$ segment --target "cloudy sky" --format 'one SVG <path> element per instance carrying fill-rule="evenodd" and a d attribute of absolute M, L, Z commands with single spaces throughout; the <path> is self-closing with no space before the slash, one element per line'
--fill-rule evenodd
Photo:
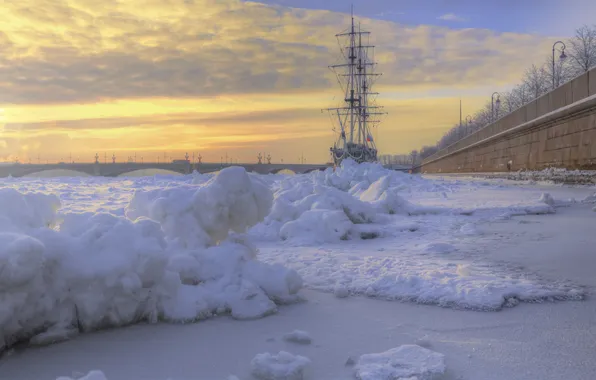
<path fill-rule="evenodd" d="M 330 117 L 320 109 L 335 106 L 342 95 L 327 65 L 336 63 L 339 53 L 335 35 L 349 25 L 349 0 L 265 0 L 259 3 L 234 0 L 4 0 L 0 2 L 0 160 L 56 160 L 72 158 L 81 161 L 92 161 L 96 152 L 114 154 L 121 160 L 135 154 L 153 162 L 157 156 L 182 157 L 185 152 L 202 154 L 204 161 L 218 161 L 225 154 L 241 161 L 254 161 L 258 152 L 270 152 L 274 160 L 295 161 L 303 153 L 308 162 L 325 162 L 333 140 Z M 498 1 L 440 0 L 353 0 L 356 14 L 364 28 L 371 31 L 382 78 L 376 83 L 380 102 L 389 113 L 375 134 L 382 153 L 401 153 L 435 141 L 459 118 L 459 97 L 463 102 L 465 115 L 473 112 L 496 90 L 504 90 L 516 83 L 527 65 L 545 60 L 555 39 L 571 35 L 575 27 L 592 21 L 596 7 L 587 0 L 502 0 Z"/>

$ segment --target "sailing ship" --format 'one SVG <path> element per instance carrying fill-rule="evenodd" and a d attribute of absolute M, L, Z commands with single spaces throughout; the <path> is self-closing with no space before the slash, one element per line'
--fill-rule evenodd
<path fill-rule="evenodd" d="M 374 46 L 370 44 L 370 32 L 361 30 L 360 23 L 356 25 L 352 8 L 351 26 L 346 30 L 336 35 L 341 51 L 342 63 L 328 66 L 336 75 L 341 88 L 344 94 L 342 103 L 339 107 L 326 109 L 330 112 L 332 120 L 336 120 L 340 124 L 334 130 L 337 134 L 337 139 L 330 151 L 334 164 L 339 166 L 344 159 L 352 159 L 358 163 L 367 162 L 376 162 L 378 152 L 372 133 L 380 123 L 379 116 L 386 113 L 381 111 L 383 107 L 376 105 L 376 100 L 378 93 L 372 91 L 373 84 L 381 74 L 375 73 Z"/>

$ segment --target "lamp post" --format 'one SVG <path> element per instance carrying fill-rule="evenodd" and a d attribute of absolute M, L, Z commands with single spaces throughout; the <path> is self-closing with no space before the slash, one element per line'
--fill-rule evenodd
<path fill-rule="evenodd" d="M 500 105 L 500 95 L 498 92 L 494 92 L 491 96 L 491 122 L 493 122 L 495 121 L 495 117 L 494 106 L 496 103 L 498 109 Z M 494 96 L 497 95 L 497 98 L 495 102 L 494 97 Z"/>
<path fill-rule="evenodd" d="M 565 49 L 566 47 L 563 41 L 558 41 L 553 44 L 552 53 L 552 87 L 553 91 L 556 87 L 555 82 L 555 55 L 556 45 L 560 43 L 562 45 L 561 52 L 559 59 L 562 61 L 566 59 L 567 57 L 565 53 Z M 558 82 L 557 85 L 558 87 Z"/>

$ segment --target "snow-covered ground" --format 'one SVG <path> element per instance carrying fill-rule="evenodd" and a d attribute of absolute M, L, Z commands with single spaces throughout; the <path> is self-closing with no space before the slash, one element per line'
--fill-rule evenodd
<path fill-rule="evenodd" d="M 431 377 L 446 370 L 446 379 L 591 379 L 596 367 L 589 358 L 596 348 L 596 307 L 589 297 L 595 285 L 596 213 L 591 211 L 595 188 L 542 185 L 511 185 L 505 181 L 422 178 L 367 165 L 348 165 L 340 169 L 301 175 L 256 176 L 234 167 L 215 175 L 167 176 L 110 179 L 93 177 L 0 179 L 0 340 L 8 351 L 0 361 L 0 378 L 53 380 L 62 375 L 77 378 L 97 368 L 109 379 L 224 379 L 233 374 L 239 378 L 306 378 L 315 379 Z M 67 339 L 84 332 L 133 323 L 159 321 L 171 323 L 135 326 L 79 336 L 68 342 L 41 348 L 8 348 L 13 344 L 27 342 L 40 345 Z"/>

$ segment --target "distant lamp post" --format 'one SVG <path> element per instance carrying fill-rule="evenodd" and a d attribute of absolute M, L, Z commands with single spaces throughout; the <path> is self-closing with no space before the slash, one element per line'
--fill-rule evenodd
<path fill-rule="evenodd" d="M 491 96 L 491 121 L 494 122 L 495 120 L 495 103 L 498 109 L 500 105 L 500 95 L 498 92 L 494 92 Z M 497 95 L 497 98 L 495 102 L 494 96 Z"/>
<path fill-rule="evenodd" d="M 553 44 L 552 53 L 552 89 L 554 90 L 558 85 L 558 83 L 555 83 L 556 72 L 555 63 L 555 55 L 556 47 L 557 43 L 562 45 L 561 52 L 559 59 L 562 61 L 566 59 L 567 57 L 565 53 L 565 49 L 566 47 L 563 41 L 558 41 Z"/>

